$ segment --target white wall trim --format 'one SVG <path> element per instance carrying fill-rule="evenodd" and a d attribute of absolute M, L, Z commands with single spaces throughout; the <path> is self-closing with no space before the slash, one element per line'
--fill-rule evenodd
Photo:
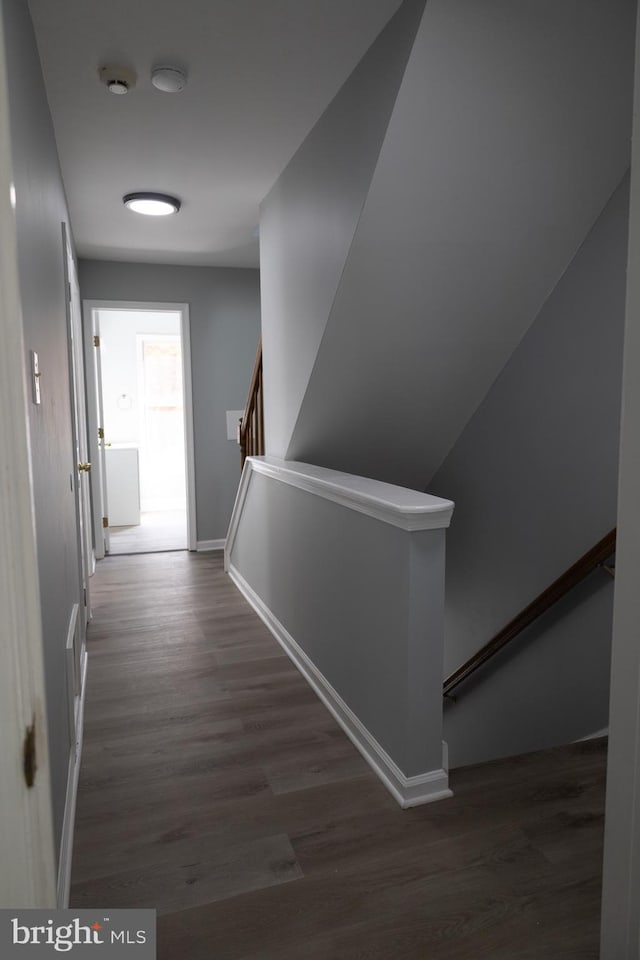
<path fill-rule="evenodd" d="M 449 526 L 454 507 L 454 502 L 406 488 L 309 464 L 282 460 L 271 457 L 249 458 L 252 469 L 281 481 L 408 531 L 444 528 Z"/>
<path fill-rule="evenodd" d="M 242 476 L 227 538 L 227 555 L 232 549 L 240 519 L 251 472 L 256 472 L 280 481 L 407 531 L 416 531 L 449 527 L 454 507 L 453 502 L 416 491 L 370 479 L 344 473 L 313 465 L 267 457 L 247 457 Z"/>
<path fill-rule="evenodd" d="M 448 772 L 444 767 L 434 770 L 426 771 L 418 776 L 406 777 L 383 748 L 348 706 L 303 650 L 234 566 L 230 564 L 228 568 L 229 575 L 242 594 L 260 617 L 302 675 L 339 724 L 374 772 L 403 809 L 453 796 L 448 784 Z M 443 759 L 446 754 L 446 748 L 443 744 Z"/>
<path fill-rule="evenodd" d="M 225 550 L 226 539 L 219 539 L 200 541 L 197 542 L 197 552 L 216 551 Z"/>
<path fill-rule="evenodd" d="M 103 504 L 100 483 L 102 469 L 99 464 L 100 456 L 100 448 L 96 428 L 100 424 L 96 360 L 93 347 L 94 323 L 93 301 L 81 301 L 85 374 L 85 387 L 87 415 L 87 426 L 89 458 L 94 466 L 90 474 L 91 498 L 92 537 L 94 549 L 94 562 L 105 557 L 104 536 L 102 525 Z"/>
<path fill-rule="evenodd" d="M 186 453 L 187 517 L 187 545 L 189 551 L 197 550 L 197 522 L 195 468 L 195 452 L 193 406 L 192 369 L 189 304 L 180 304 L 181 316 L 182 349 L 185 435 Z"/>
<path fill-rule="evenodd" d="M 88 658 L 86 649 L 83 649 L 81 676 L 81 690 L 75 715 L 75 743 L 71 745 L 70 752 L 66 798 L 61 842 L 57 884 L 57 908 L 68 908 L 71 877 L 73 846 L 73 840 L 77 795 L 82 750 L 87 664 Z"/>
<path fill-rule="evenodd" d="M 229 573 L 231 553 L 234 545 L 243 511 L 249 487 L 250 480 L 252 473 L 252 462 L 253 458 L 246 458 L 236 496 L 224 548 L 224 569 Z"/>
<path fill-rule="evenodd" d="M 79 603 L 77 602 L 72 605 L 67 632 L 66 646 L 67 650 L 73 649 L 77 627 L 77 623 L 79 611 Z"/>
<path fill-rule="evenodd" d="M 69 621 L 65 650 L 66 664 L 68 711 L 69 730 L 72 741 L 72 750 L 75 750 L 75 743 L 77 727 L 76 706 L 76 698 L 81 688 L 81 662 L 76 664 L 76 649 L 79 607 L 79 603 L 74 603 L 72 609 Z"/>

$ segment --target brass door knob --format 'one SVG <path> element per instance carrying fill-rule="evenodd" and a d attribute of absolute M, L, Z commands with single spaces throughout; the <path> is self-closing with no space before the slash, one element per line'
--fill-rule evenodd
<path fill-rule="evenodd" d="M 80 471 L 89 472 L 91 469 L 91 463 L 89 462 L 85 462 L 83 463 L 79 463 L 78 466 L 78 470 Z"/>

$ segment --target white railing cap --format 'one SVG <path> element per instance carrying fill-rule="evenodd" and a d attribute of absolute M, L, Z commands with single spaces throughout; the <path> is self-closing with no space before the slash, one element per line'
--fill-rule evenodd
<path fill-rule="evenodd" d="M 301 462 L 283 460 L 269 456 L 247 458 L 250 469 L 340 504 L 405 530 L 414 531 L 449 527 L 455 503 L 428 494 L 383 482 Z"/>

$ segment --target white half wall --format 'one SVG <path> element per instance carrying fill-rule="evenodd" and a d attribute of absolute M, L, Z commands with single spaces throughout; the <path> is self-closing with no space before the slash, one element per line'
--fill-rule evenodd
<path fill-rule="evenodd" d="M 450 795 L 442 739 L 442 685 L 445 527 L 450 523 L 452 502 L 367 480 L 273 458 L 249 458 L 246 463 L 227 540 L 225 559 L 231 577 L 400 805 L 409 806 Z"/>

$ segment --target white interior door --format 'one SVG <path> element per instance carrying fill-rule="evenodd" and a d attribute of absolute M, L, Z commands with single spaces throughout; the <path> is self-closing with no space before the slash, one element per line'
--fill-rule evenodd
<path fill-rule="evenodd" d="M 101 493 L 102 509 L 102 516 L 101 520 L 104 546 L 104 550 L 107 554 L 110 548 L 109 531 L 109 519 L 108 492 L 105 448 L 109 442 L 105 437 L 104 422 L 102 373 L 100 344 L 99 312 L 95 311 L 94 316 L 94 360 L 96 377 L 97 409 L 99 425 L 98 430 L 98 451 L 99 481 Z"/>
<path fill-rule="evenodd" d="M 82 623 L 80 642 L 76 651 L 76 669 L 78 679 L 80 675 L 80 660 L 86 634 L 86 626 L 90 618 L 90 578 L 93 572 L 93 551 L 91 531 L 91 515 L 89 474 L 91 467 L 88 451 L 88 442 L 85 406 L 85 385 L 83 356 L 81 310 L 76 268 L 66 228 L 63 223 L 63 240 L 65 252 L 65 271 L 66 277 L 69 338 L 69 353 L 71 384 L 73 437 L 76 460 L 76 509 L 80 566 Z"/>
<path fill-rule="evenodd" d="M 0 580 L 0 755 L 3 759 L 0 780 L 0 907 L 55 907 L 56 886 L 48 752 L 40 607 L 26 404 L 25 360 L 20 304 L 11 167 L 11 154 L 2 15 L 0 4 L 0 344 Z M 36 760 L 35 779 L 28 786 L 24 760 L 27 730 L 33 729 Z"/>
<path fill-rule="evenodd" d="M 109 443 L 105 437 L 102 392 L 102 380 L 99 311 L 86 304 L 85 324 L 87 404 L 89 425 L 89 450 L 92 460 L 92 469 L 90 475 L 93 506 L 93 528 L 96 559 L 101 559 L 109 552 L 108 503 L 105 454 L 105 445 Z"/>

